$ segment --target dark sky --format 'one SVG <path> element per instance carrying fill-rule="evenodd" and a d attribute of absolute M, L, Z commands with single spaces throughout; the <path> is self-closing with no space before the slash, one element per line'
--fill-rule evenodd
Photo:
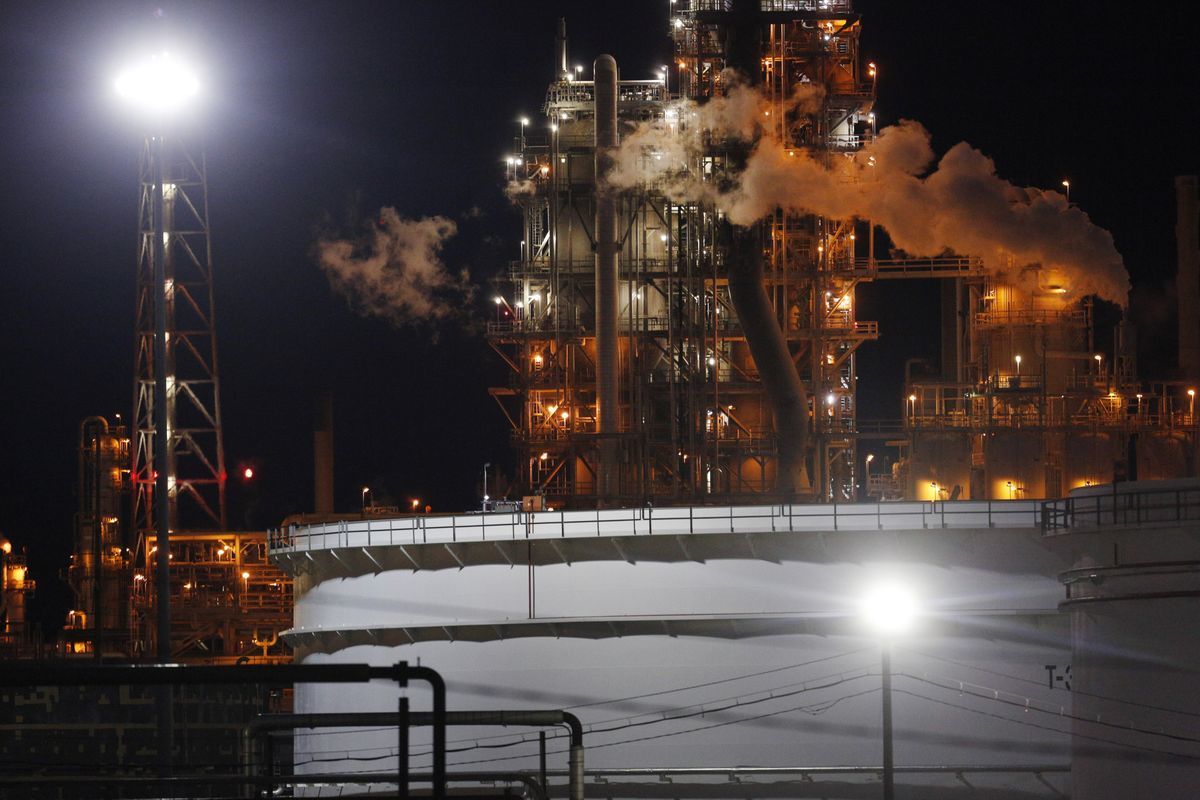
<path fill-rule="evenodd" d="M 573 63 L 612 51 L 627 77 L 646 77 L 669 58 L 665 2 L 441 1 L 407 2 L 8 3 L 0 13 L 0 199 L 0 379 L 4 425 L 0 437 L 0 532 L 30 549 L 41 579 L 48 580 L 63 562 L 71 534 L 79 420 L 90 414 L 130 413 L 139 129 L 113 101 L 111 77 L 127 53 L 156 47 L 162 33 L 204 58 L 206 132 L 228 468 L 253 463 L 259 475 L 252 489 L 231 480 L 231 521 L 260 528 L 311 506 L 311 421 L 314 396 L 330 390 L 335 398 L 337 503 L 355 509 L 363 484 L 375 486 L 381 500 L 420 496 L 442 512 L 473 505 L 482 462 L 508 463 L 506 424 L 485 391 L 505 375 L 481 338 L 453 330 L 412 332 L 354 314 L 313 264 L 316 230 L 391 205 L 407 215 L 440 214 L 460 219 L 460 234 L 446 255 L 451 267 L 467 267 L 480 286 L 518 251 L 519 227 L 501 192 L 502 164 L 520 114 L 537 115 L 551 73 L 554 20 L 568 17 Z M 1070 176 L 1073 199 L 1114 235 L 1134 279 L 1134 317 L 1143 327 L 1144 374 L 1163 375 L 1172 367 L 1173 175 L 1197 170 L 1195 22 L 1182 2 L 1135 13 L 1133 4 L 1068 2 L 908 3 L 862 0 L 865 54 L 881 66 L 879 119 L 917 118 L 932 131 L 938 152 L 965 138 L 995 158 L 1000 173 L 1019 184 L 1052 188 Z M 886 388 L 863 400 L 864 418 L 897 417 L 900 367 L 908 356 L 934 357 L 936 318 L 931 287 L 863 291 L 858 316 L 880 320 L 885 340 L 862 351 L 863 379 Z"/>

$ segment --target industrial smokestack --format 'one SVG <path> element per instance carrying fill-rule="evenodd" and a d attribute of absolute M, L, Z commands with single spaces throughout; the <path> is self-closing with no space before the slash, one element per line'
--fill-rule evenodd
<path fill-rule="evenodd" d="M 570 75 L 570 69 L 568 63 L 568 42 L 566 30 L 566 22 L 565 18 L 559 18 L 556 37 L 556 61 L 559 80 L 566 80 Z"/>
<path fill-rule="evenodd" d="M 618 238 L 615 190 L 609 185 L 608 177 L 613 167 L 613 156 L 618 144 L 618 71 L 615 59 L 609 55 L 601 55 L 594 61 L 596 206 L 595 215 L 595 240 L 596 390 L 597 406 L 596 413 L 600 443 L 600 460 L 598 495 L 602 498 L 612 497 L 616 492 L 618 415 Z"/>
<path fill-rule="evenodd" d="M 1181 377 L 1190 380 L 1200 377 L 1200 217 L 1200 201 L 1198 197 L 1198 177 L 1194 175 L 1176 177 L 1177 214 L 1176 234 L 1178 263 L 1177 286 L 1179 337 L 1179 364 Z"/>
<path fill-rule="evenodd" d="M 318 514 L 332 514 L 334 510 L 333 459 L 332 398 L 328 394 L 317 398 L 313 438 L 314 458 L 314 511 Z"/>

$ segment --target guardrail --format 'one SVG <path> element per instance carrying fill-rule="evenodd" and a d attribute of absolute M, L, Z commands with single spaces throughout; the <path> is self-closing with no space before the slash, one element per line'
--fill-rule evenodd
<path fill-rule="evenodd" d="M 746 533 L 910 530 L 927 528 L 970 529 L 999 527 L 1041 528 L 1042 503 L 1034 500 L 968 500 L 816 505 L 645 507 L 606 510 L 480 513 L 465 515 L 418 515 L 385 519 L 361 519 L 270 530 L 269 535 L 271 553 L 298 552 L 347 548 L 523 539 Z"/>
<path fill-rule="evenodd" d="M 1168 523 L 1200 520 L 1200 486 L 1129 491 L 1115 490 L 1109 493 L 1070 497 L 1043 502 L 1041 515 L 1043 535 L 1055 535 L 1069 532 L 1073 529 L 1089 529 L 1110 526 L 1127 526 L 1151 523 Z"/>

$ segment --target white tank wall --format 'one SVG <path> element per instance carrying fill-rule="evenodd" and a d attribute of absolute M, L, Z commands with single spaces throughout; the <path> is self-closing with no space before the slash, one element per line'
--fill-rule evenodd
<path fill-rule="evenodd" d="M 874 585 L 886 580 L 917 587 L 934 613 L 1055 608 L 1062 590 L 1053 576 L 1016 576 L 974 569 L 947 569 L 925 564 L 824 565 L 732 560 L 672 563 L 584 562 L 538 566 L 534 569 L 536 614 L 540 618 L 640 616 L 644 617 L 774 613 L 855 614 L 858 600 Z M 463 570 L 399 571 L 324 581 L 301 595 L 295 605 L 295 630 L 348 627 L 415 625 L 528 619 L 528 567 L 480 564 Z"/>
<path fill-rule="evenodd" d="M 304 663 L 361 662 L 389 664 L 404 660 L 436 668 L 447 679 L 449 709 L 564 708 L 662 691 L 774 669 L 837 654 L 862 652 L 813 665 L 652 698 L 575 709 L 585 723 L 607 727 L 641 720 L 603 722 L 705 702 L 712 707 L 764 698 L 763 691 L 793 691 L 802 680 L 845 684 L 693 718 L 586 735 L 589 767 L 675 767 L 729 765 L 879 765 L 878 643 L 866 637 L 788 634 L 737 639 L 649 635 L 591 639 L 521 638 L 483 642 L 428 642 L 397 647 L 350 647 L 331 653 L 302 653 Z M 911 563 L 821 564 L 733 559 L 674 563 L 579 562 L 534 568 L 538 618 L 659 618 L 673 621 L 708 615 L 808 614 L 821 617 L 855 614 L 858 597 L 885 578 L 916 587 L 934 615 L 986 614 L 977 639 L 914 636 L 898 648 L 893 669 L 945 681 L 962 681 L 1069 706 L 1068 693 L 1043 688 L 1047 664 L 1067 664 L 1067 640 L 1048 631 L 1023 633 L 1047 639 L 1045 645 L 1014 644 L 1011 640 L 1021 617 L 998 612 L 1054 610 L 1062 591 L 1053 575 L 1024 575 Z M 528 567 L 481 565 L 460 570 L 398 571 L 321 582 L 296 598 L 296 630 L 518 622 L 528 619 Z M 1066 764 L 1070 755 L 1066 736 L 898 694 L 895 698 L 897 764 Z M 395 730 L 301 736 L 296 761 L 298 770 L 388 768 L 395 760 L 338 763 L 337 754 L 352 750 L 372 756 L 392 756 Z M 295 695 L 298 713 L 394 710 L 399 690 L 383 683 L 366 686 L 299 686 Z M 450 757 L 465 769 L 534 768 L 536 744 L 512 750 L 477 750 Z M 895 687 L 984 712 L 1028 720 L 1020 710 L 897 677 Z M 761 713 L 772 716 L 710 730 L 613 746 L 619 740 L 670 733 Z M 1028 776 L 994 777 L 1029 790 L 1036 796 L 1053 794 Z M 496 736 L 495 729 L 455 729 L 450 739 Z M 930 654 L 1014 676 L 1010 679 L 915 654 Z M 844 700 L 820 714 L 784 709 L 825 703 L 846 696 Z M 422 688 L 413 687 L 414 709 L 429 708 Z M 551 765 L 564 766 L 565 756 L 554 755 Z M 334 762 L 306 763 L 311 758 L 335 758 Z M 516 760 L 473 762 L 516 755 Z M 1051 717 L 1049 727 L 1067 729 Z"/>
<path fill-rule="evenodd" d="M 1107 602 L 1072 610 L 1073 690 L 1077 693 L 1075 731 L 1075 787 L 1079 797 L 1096 798 L 1154 797 L 1158 800 L 1192 800 L 1200 796 L 1200 693 L 1196 691 L 1200 672 L 1200 632 L 1195 621 L 1200 604 L 1195 597 Z M 1190 741 L 1122 729 L 1130 728 L 1191 737 Z"/>
<path fill-rule="evenodd" d="M 872 641 L 847 637 L 775 636 L 741 640 L 717 640 L 688 637 L 642 636 L 608 640 L 527 639 L 476 643 L 437 642 L 392 648 L 360 647 L 306 657 L 305 663 L 362 662 L 385 665 L 404 659 L 438 669 L 448 683 L 450 709 L 575 707 L 583 722 L 603 729 L 650 720 L 653 715 L 703 703 L 715 709 L 741 698 L 742 707 L 697 717 L 586 734 L 587 768 L 844 765 L 877 766 L 881 763 L 878 649 Z M 938 705 L 899 693 L 910 690 L 981 711 L 1029 720 L 1030 714 L 895 677 L 894 715 L 897 764 L 1067 764 L 1069 757 L 1069 737 Z M 894 671 L 958 679 L 1027 696 L 1030 684 L 916 655 L 929 653 L 1040 683 L 1045 677 L 1045 664 L 1065 663 L 1063 650 L 975 640 L 954 642 L 916 638 L 893 656 Z M 395 731 L 332 733 L 300 739 L 296 757 L 298 771 L 362 768 L 354 762 L 306 764 L 309 758 L 329 758 L 351 749 L 372 757 L 394 754 Z M 297 688 L 296 704 L 299 713 L 395 709 L 398 692 L 394 687 L 380 684 Z M 507 750 L 474 750 L 449 756 L 460 769 L 530 769 L 536 766 L 536 734 L 529 743 Z M 657 692 L 781 668 L 841 653 L 852 655 L 773 674 L 621 703 L 578 708 L 582 704 Z M 501 733 L 495 729 L 455 728 L 448 734 L 452 748 Z M 767 695 L 797 690 L 805 679 L 817 686 L 842 680 L 847 683 L 794 696 L 746 705 Z M 619 741 L 667 734 L 770 713 L 764 719 L 614 746 Z M 423 687 L 410 691 L 414 710 L 430 707 Z M 1039 695 L 1069 703 L 1067 692 L 1044 690 Z M 565 767 L 565 754 L 551 755 L 551 767 Z M 844 696 L 849 698 L 823 712 L 820 705 Z M 523 730 L 509 729 L 505 741 L 518 739 Z M 414 758 L 414 770 L 429 764 L 428 758 Z M 427 743 L 427 733 L 414 733 L 414 742 Z M 551 754 L 563 748 L 562 739 L 551 742 Z M 388 758 L 372 767 L 388 768 L 396 762 Z M 1029 784 L 1029 777 L 1008 776 L 1015 783 Z M 810 711 L 779 712 L 800 706 L 812 706 Z"/>

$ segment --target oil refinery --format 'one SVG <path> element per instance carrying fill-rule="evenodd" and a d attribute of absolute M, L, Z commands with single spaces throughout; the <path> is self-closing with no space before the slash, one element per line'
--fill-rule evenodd
<path fill-rule="evenodd" d="M 520 219 L 518 258 L 496 269 L 476 322 L 507 378 L 489 390 L 512 447 L 508 482 L 491 496 L 485 464 L 481 508 L 442 514 L 375 505 L 335 509 L 331 405 L 318 404 L 312 512 L 290 516 L 270 531 L 238 530 L 229 522 L 205 156 L 182 138 L 147 135 L 141 159 L 133 415 L 80 423 L 71 611 L 56 645 L 32 640 L 25 611 L 35 587 L 24 555 L 0 538 L 0 654 L 30 664 L 93 665 L 96 685 L 121 685 L 100 702 L 63 677 L 61 696 L 31 686 L 24 672 L 1 684 L 5 759 L 39 765 L 17 775 L 54 797 L 81 797 L 44 760 L 70 752 L 126 796 L 272 796 L 409 796 L 410 780 L 436 797 L 703 798 L 1182 798 L 1200 796 L 1200 642 L 1194 623 L 1200 591 L 1200 454 L 1195 402 L 1200 379 L 1200 201 L 1196 176 L 1176 178 L 1179 366 L 1168 378 L 1139 374 L 1137 331 L 1127 311 L 1130 284 L 1112 240 L 1063 192 L 1012 187 L 980 153 L 960 144 L 935 166 L 927 132 L 911 120 L 885 127 L 875 117 L 887 72 L 862 51 L 863 19 L 849 0 L 671 0 L 664 23 L 673 51 L 656 73 L 629 78 L 610 54 L 585 67 L 573 62 L 566 19 L 556 23 L 541 114 L 520 119 L 498 175 Z M 894 333 L 860 314 L 860 289 L 896 280 L 937 286 L 938 361 L 908 360 L 891 421 L 860 420 L 860 348 Z M 127 691 L 114 667 L 159 662 L 137 679 L 159 687 L 167 663 L 272 676 L 207 695 L 185 682 L 174 697 Z M 88 705 L 154 709 L 154 720 L 88 711 Z M 126 765 L 147 783 L 125 787 L 106 767 Z M 966 207 L 961 187 L 1001 200 Z M 88 719 L 52 743 L 59 721 Z"/>

